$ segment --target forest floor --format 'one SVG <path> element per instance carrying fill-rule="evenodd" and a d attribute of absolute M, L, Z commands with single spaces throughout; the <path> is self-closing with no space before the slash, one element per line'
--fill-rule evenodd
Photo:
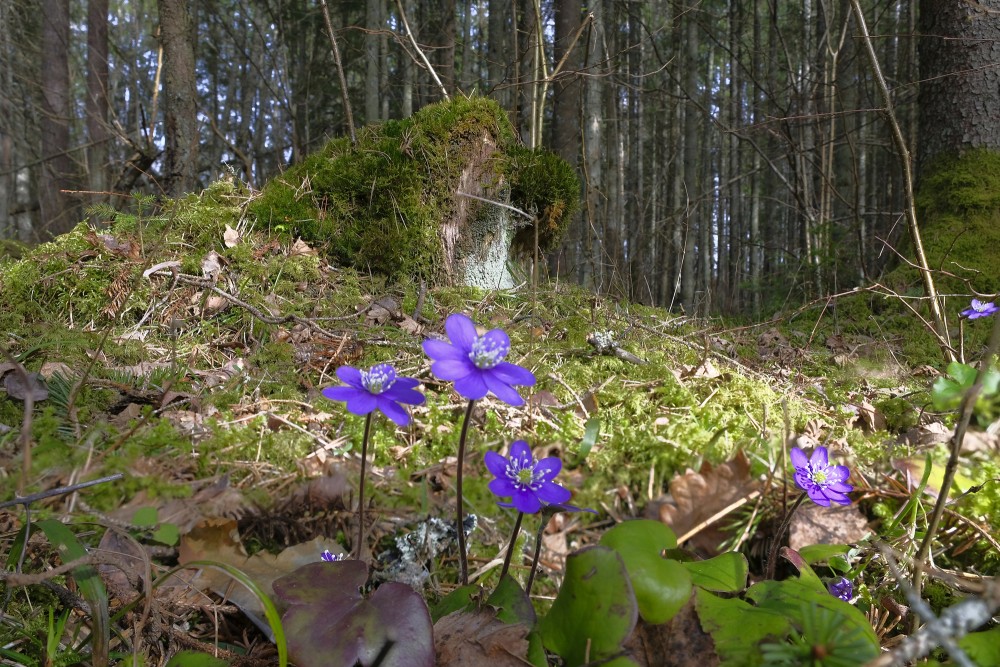
<path fill-rule="evenodd" d="M 443 333 L 447 315 L 464 312 L 484 330 L 502 328 L 512 339 L 509 360 L 531 369 L 538 383 L 520 390 L 527 404 L 515 408 L 491 396 L 475 403 L 465 462 L 464 508 L 479 519 L 469 538 L 469 571 L 488 590 L 495 586 L 516 511 L 496 507 L 483 456 L 525 439 L 538 459 L 553 456 L 563 461 L 558 482 L 573 491 L 573 504 L 596 512 L 545 515 L 532 603 L 544 615 L 560 592 L 568 558 L 623 522 L 639 518 L 666 524 L 677 538 L 674 557 L 694 562 L 737 551 L 750 572 L 734 595 L 767 577 L 766 555 L 797 493 L 787 452 L 826 447 L 832 462 L 851 468 L 850 506 L 801 505 L 777 539 L 805 560 L 786 557 L 775 576 L 803 576 L 803 564 L 827 583 L 847 574 L 854 586 L 850 600 L 884 648 L 908 636 L 913 618 L 904 588 L 879 556 L 876 539 L 889 544 L 904 563 L 915 556 L 939 491 L 969 367 L 906 361 L 900 341 L 920 328 L 872 335 L 864 323 L 835 319 L 823 302 L 766 322 L 734 326 L 601 297 L 555 281 L 498 293 L 394 283 L 326 263 L 321 249 L 252 229 L 241 214 L 244 202 L 224 183 L 206 195 L 157 214 L 119 217 L 106 231 L 77 230 L 0 266 L 4 360 L 0 360 L 0 448 L 4 499 L 0 548 L 8 563 L 0 644 L 2 664 L 73 664 L 106 658 L 113 664 L 279 664 L 273 620 L 265 603 L 275 580 L 330 553 L 351 553 L 357 546 L 357 493 L 364 420 L 319 393 L 337 383 L 336 368 L 391 363 L 400 375 L 417 378 L 426 399 L 403 428 L 379 417 L 372 428 L 365 501 L 374 571 L 392 569 L 385 556 L 428 521 L 454 517 L 457 442 L 467 401 L 432 374 L 420 343 Z M 934 576 L 925 583 L 924 595 L 936 615 L 976 591 L 1000 566 L 1000 468 L 995 424 L 998 386 L 993 381 L 973 410 L 949 504 L 933 546 Z M 702 615 L 701 631 L 712 640 L 664 655 L 623 642 L 630 664 L 801 664 L 762 651 L 737 656 Z M 456 588 L 456 548 L 448 543 L 423 557 L 415 581 L 431 609 Z M 538 518 L 527 516 L 510 571 L 522 586 L 532 566 Z M 791 645 L 807 631 L 795 622 L 783 638 Z M 963 646 L 971 656 L 993 656 L 974 643 Z M 210 654 L 222 663 L 199 662 L 191 652 Z M 968 323 L 988 331 L 991 319 Z"/>

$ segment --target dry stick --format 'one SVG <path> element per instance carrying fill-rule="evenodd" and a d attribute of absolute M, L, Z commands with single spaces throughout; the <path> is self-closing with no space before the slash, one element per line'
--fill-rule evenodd
<path fill-rule="evenodd" d="M 962 444 L 970 422 L 976 402 L 981 392 L 986 374 L 993 364 L 993 359 L 1000 347 L 1000 316 L 996 316 L 988 347 L 981 360 L 974 383 L 964 395 L 959 408 L 960 420 L 951 441 L 951 451 L 947 462 L 938 497 L 922 542 L 916 556 L 913 577 L 913 587 L 919 596 L 923 574 L 921 563 L 928 561 L 932 544 L 947 502 L 949 492 L 955 476 Z M 919 620 L 914 616 L 912 631 L 916 631 Z"/>
<path fill-rule="evenodd" d="M 891 97 L 870 38 L 863 13 L 858 0 L 851 0 L 851 6 L 857 22 L 861 39 L 869 59 L 873 75 L 884 102 L 883 112 L 890 127 L 902 165 L 907 219 L 926 293 L 930 301 L 931 312 L 939 334 L 944 338 L 947 328 L 932 276 L 923 247 L 916 214 L 913 186 L 913 179 L 910 154 L 894 111 Z M 942 344 L 941 349 L 948 361 L 955 361 L 954 354 L 950 347 Z"/>
<path fill-rule="evenodd" d="M 353 116 L 351 108 L 346 80 L 338 46 L 330 17 L 326 0 L 320 0 L 320 2 L 327 31 L 330 39 L 332 51 L 337 69 L 342 93 L 342 97 L 352 145 L 357 143 Z"/>
<path fill-rule="evenodd" d="M 123 473 L 116 473 L 112 475 L 72 485 L 56 488 L 22 497 L 18 496 L 11 500 L 0 503 L 0 509 L 16 505 L 27 505 L 43 499 L 60 495 L 69 494 L 84 488 L 108 482 L 120 480 L 124 477 Z"/>
<path fill-rule="evenodd" d="M 445 100 L 451 100 L 447 91 L 430 62 L 417 43 L 408 23 L 403 7 L 400 0 L 396 0 L 396 2 L 400 17 L 407 34 L 414 49 L 420 57 L 424 65 L 441 91 Z"/>

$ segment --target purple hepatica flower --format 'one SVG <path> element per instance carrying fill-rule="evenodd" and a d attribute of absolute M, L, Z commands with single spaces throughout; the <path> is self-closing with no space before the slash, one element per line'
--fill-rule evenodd
<path fill-rule="evenodd" d="M 561 469 L 561 461 L 555 457 L 549 457 L 536 461 L 525 441 L 519 440 L 511 443 L 509 459 L 491 451 L 485 454 L 485 465 L 496 478 L 489 483 L 490 491 L 500 497 L 512 497 L 512 503 L 499 503 L 503 506 L 512 506 L 520 512 L 528 514 L 537 513 L 545 505 L 563 505 L 571 496 L 571 492 L 563 487 L 551 481 Z"/>
<path fill-rule="evenodd" d="M 828 583 L 827 588 L 830 594 L 846 602 L 849 602 L 853 596 L 853 583 L 843 576 Z"/>
<path fill-rule="evenodd" d="M 324 550 L 320 556 L 321 560 L 327 562 L 335 562 L 339 561 L 346 560 L 346 557 L 344 553 L 335 554 L 328 550 Z"/>
<path fill-rule="evenodd" d="M 504 360 L 510 349 L 510 340 L 506 333 L 499 329 L 494 329 L 479 337 L 475 325 L 470 318 L 462 314 L 452 314 L 447 318 L 445 326 L 450 342 L 430 339 L 424 341 L 423 350 L 433 361 L 430 371 L 440 379 L 454 382 L 457 393 L 470 400 L 481 399 L 491 392 L 504 402 L 516 406 L 523 405 L 524 400 L 512 386 L 519 385 L 533 386 L 536 378 L 529 370 Z"/>
<path fill-rule="evenodd" d="M 972 299 L 970 308 L 961 311 L 960 315 L 971 320 L 983 317 L 987 317 L 996 313 L 1000 308 L 992 302 L 984 302 L 977 299 Z"/>
<path fill-rule="evenodd" d="M 800 448 L 792 448 L 790 453 L 792 462 L 795 468 L 794 478 L 797 485 L 806 492 L 811 500 L 822 506 L 829 506 L 831 501 L 849 506 L 851 500 L 845 495 L 853 490 L 853 486 L 845 483 L 851 472 L 846 466 L 829 465 L 827 447 L 816 447 L 809 459 Z"/>
<path fill-rule="evenodd" d="M 337 377 L 348 386 L 336 386 L 322 389 L 323 396 L 331 400 L 346 402 L 348 411 L 357 415 L 366 415 L 377 409 L 400 427 L 409 424 L 410 417 L 400 404 L 418 405 L 424 402 L 424 396 L 414 388 L 420 383 L 415 378 L 397 377 L 395 369 L 389 364 L 377 364 L 367 371 L 362 371 L 349 366 L 342 366 L 336 370 Z"/>

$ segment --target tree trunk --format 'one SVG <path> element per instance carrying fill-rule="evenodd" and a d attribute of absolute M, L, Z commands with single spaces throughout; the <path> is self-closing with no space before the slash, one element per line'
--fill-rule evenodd
<path fill-rule="evenodd" d="M 922 0 L 920 4 L 920 29 L 919 54 L 921 81 L 919 96 L 919 133 L 918 162 L 921 171 L 934 156 L 960 153 L 976 148 L 1000 150 L 1000 40 L 1000 0 L 984 0 L 974 3 Z"/>
<path fill-rule="evenodd" d="M 194 189 L 197 182 L 197 164 L 200 137 L 197 122 L 197 95 L 195 75 L 195 59 L 192 38 L 192 26 L 186 0 L 158 0 L 160 24 L 160 37 L 164 55 L 163 80 L 165 157 L 162 187 L 169 196 L 176 196 Z"/>
<path fill-rule="evenodd" d="M 39 183 L 39 200 L 42 236 L 55 236 L 72 228 L 77 221 L 65 190 L 72 189 L 73 165 L 69 155 L 70 135 L 70 112 L 69 39 L 70 29 L 69 0 L 43 0 L 40 10 L 45 19 L 42 23 L 41 44 L 41 113 L 40 124 L 42 162 Z"/>
<path fill-rule="evenodd" d="M 367 32 L 364 36 L 365 44 L 366 71 L 365 84 L 365 122 L 371 123 L 380 119 L 380 78 L 379 74 L 380 64 L 379 52 L 380 32 L 383 27 L 383 0 L 366 0 L 366 26 Z"/>
<path fill-rule="evenodd" d="M 109 50 L 108 35 L 108 0 L 88 0 L 87 35 L 87 77 L 86 122 L 89 144 L 87 153 L 88 157 L 89 188 L 92 192 L 91 201 L 107 202 L 108 175 L 109 171 L 108 152 L 110 135 L 108 127 L 109 102 L 108 97 L 108 54 Z"/>

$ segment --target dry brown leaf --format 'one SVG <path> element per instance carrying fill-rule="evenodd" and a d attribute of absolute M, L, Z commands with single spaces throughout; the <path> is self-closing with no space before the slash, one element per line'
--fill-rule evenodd
<path fill-rule="evenodd" d="M 239 232 L 227 224 L 223 236 L 224 246 L 231 248 L 239 244 L 240 238 Z"/>
<path fill-rule="evenodd" d="M 867 520 L 856 505 L 847 506 L 835 505 L 824 507 L 807 502 L 796 510 L 790 521 L 789 546 L 796 551 L 807 545 L 824 544 L 850 544 L 859 542 L 870 532 L 867 526 Z"/>
<path fill-rule="evenodd" d="M 689 469 L 682 475 L 675 476 L 669 486 L 670 497 L 652 503 L 645 509 L 648 517 L 658 519 L 671 527 L 677 535 L 682 535 L 739 499 L 751 493 L 759 484 L 751 477 L 749 461 L 742 450 L 737 452 L 732 461 L 715 467 L 705 462 L 698 473 Z M 725 536 L 721 531 L 709 526 L 690 539 L 691 545 L 710 554 L 716 553 Z"/>
<path fill-rule="evenodd" d="M 463 667 L 467 665 L 489 665 L 493 667 L 523 667 L 527 662 L 529 626 L 522 624 L 506 624 L 496 618 L 497 611 L 487 606 L 475 612 L 458 611 L 439 619 L 433 630 L 437 667 Z"/>
<path fill-rule="evenodd" d="M 292 246 L 289 253 L 290 256 L 312 256 L 317 255 L 317 251 L 300 238 L 295 241 Z"/>
<path fill-rule="evenodd" d="M 866 400 L 862 400 L 860 405 L 854 406 L 857 410 L 857 416 L 853 422 L 853 426 L 858 427 L 867 432 L 873 432 L 879 430 L 884 430 L 888 427 L 884 414 Z"/>
<path fill-rule="evenodd" d="M 326 549 L 338 554 L 346 550 L 330 538 L 322 537 L 286 549 L 276 556 L 263 551 L 248 557 L 240 539 L 235 520 L 209 519 L 204 521 L 182 538 L 178 551 L 179 564 L 184 565 L 196 561 L 215 561 L 236 567 L 257 584 L 273 601 L 277 601 L 274 595 L 272 585 L 275 580 L 307 564 L 319 561 L 321 553 Z M 263 608 L 257 597 L 227 574 L 213 569 L 200 569 L 196 575 L 190 579 L 191 584 L 201 590 L 209 590 L 235 604 L 262 629 L 267 629 Z"/>

